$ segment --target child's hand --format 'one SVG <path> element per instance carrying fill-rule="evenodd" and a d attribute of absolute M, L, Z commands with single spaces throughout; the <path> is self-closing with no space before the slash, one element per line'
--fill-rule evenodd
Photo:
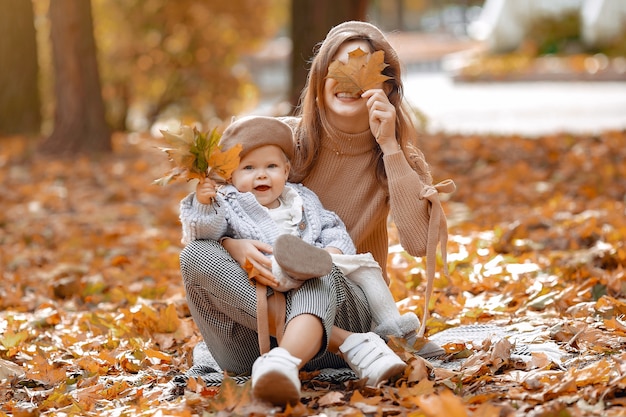
<path fill-rule="evenodd" d="M 324 249 L 331 254 L 338 254 L 340 255 L 344 253 L 339 249 L 334 247 L 329 246 L 325 248 Z"/>
<path fill-rule="evenodd" d="M 213 200 L 216 195 L 216 182 L 209 178 L 201 178 L 198 183 L 196 187 L 196 199 L 202 204 L 208 205 L 212 204 Z"/>

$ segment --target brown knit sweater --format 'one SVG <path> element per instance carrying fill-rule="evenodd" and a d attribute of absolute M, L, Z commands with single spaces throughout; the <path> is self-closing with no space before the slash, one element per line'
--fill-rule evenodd
<path fill-rule="evenodd" d="M 424 187 L 417 173 L 411 167 L 401 151 L 383 157 L 388 181 L 388 189 L 379 183 L 375 175 L 375 141 L 370 130 L 357 134 L 351 134 L 335 131 L 323 138 L 319 157 L 315 166 L 309 175 L 304 179 L 303 184 L 316 192 L 325 207 L 337 213 L 345 223 L 359 253 L 371 252 L 385 272 L 388 255 L 388 240 L 387 221 L 390 213 L 397 227 L 401 244 L 408 253 L 414 256 L 424 256 L 426 252 L 429 220 L 429 202 L 419 197 Z M 296 129 L 299 119 L 287 117 L 284 121 Z"/>

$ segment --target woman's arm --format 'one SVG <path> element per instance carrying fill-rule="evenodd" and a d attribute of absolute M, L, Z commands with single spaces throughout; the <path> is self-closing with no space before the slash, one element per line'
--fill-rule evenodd
<path fill-rule="evenodd" d="M 398 151 L 391 154 L 385 155 L 383 158 L 387 175 L 390 199 L 390 213 L 398 231 L 400 243 L 407 252 L 414 256 L 424 256 L 426 252 L 430 214 L 430 202 L 422 197 L 422 193 L 425 187 L 416 171 L 412 169 L 405 157 L 403 152 Z"/>

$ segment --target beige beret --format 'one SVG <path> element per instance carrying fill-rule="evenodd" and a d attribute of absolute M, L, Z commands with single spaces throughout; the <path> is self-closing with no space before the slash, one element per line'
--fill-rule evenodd
<path fill-rule="evenodd" d="M 294 157 L 294 147 L 293 134 L 291 128 L 283 122 L 273 117 L 259 116 L 247 116 L 238 119 L 233 122 L 224 130 L 219 143 L 221 149 L 225 151 L 239 144 L 243 145 L 239 156 L 242 158 L 251 151 L 262 146 L 271 145 L 275 145 L 281 148 L 290 160 Z"/>

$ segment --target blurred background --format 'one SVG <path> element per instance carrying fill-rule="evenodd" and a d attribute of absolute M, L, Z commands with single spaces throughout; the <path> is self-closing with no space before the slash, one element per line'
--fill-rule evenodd
<path fill-rule="evenodd" d="M 45 139 L 43 148 L 53 153 L 108 150 L 112 132 L 156 132 L 165 125 L 199 123 L 206 128 L 228 122 L 232 116 L 247 113 L 290 115 L 297 103 L 314 49 L 333 25 L 346 20 L 367 20 L 381 27 L 398 51 L 405 67 L 405 92 L 427 130 L 448 132 L 540 134 L 557 130 L 583 131 L 626 128 L 626 2 L 622 0 L 253 0 L 0 0 L 0 137 L 15 135 Z"/>

